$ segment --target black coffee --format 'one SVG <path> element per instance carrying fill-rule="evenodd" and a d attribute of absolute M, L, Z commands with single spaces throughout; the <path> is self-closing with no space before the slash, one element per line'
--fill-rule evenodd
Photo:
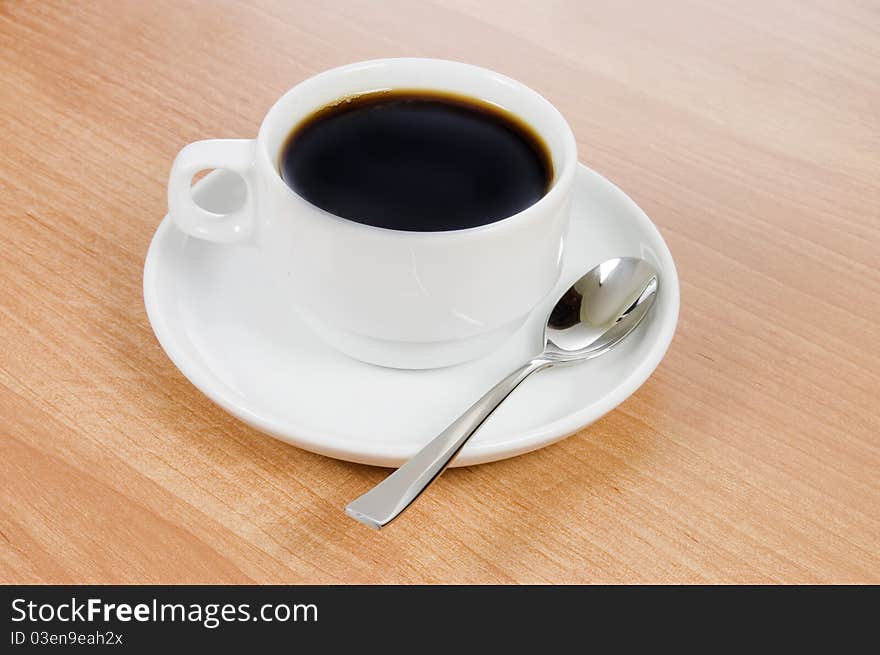
<path fill-rule="evenodd" d="M 280 168 L 282 178 L 293 190 L 313 204 L 340 217 L 368 225 L 407 231 L 444 231 L 474 227 L 504 219 L 532 205 L 546 193 L 552 177 L 552 167 L 546 145 L 532 129 L 507 112 L 479 100 L 425 91 L 395 91 L 372 93 L 348 99 L 314 113 L 292 131 L 281 151 Z"/>

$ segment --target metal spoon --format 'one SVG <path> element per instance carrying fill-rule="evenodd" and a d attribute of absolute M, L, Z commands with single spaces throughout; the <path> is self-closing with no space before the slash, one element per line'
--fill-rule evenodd
<path fill-rule="evenodd" d="M 568 365 L 592 359 L 607 352 L 627 336 L 640 322 L 654 302 L 659 286 L 658 273 L 648 262 L 637 258 L 616 258 L 605 261 L 581 277 L 557 302 L 548 319 L 544 334 L 545 347 L 542 353 L 503 379 L 404 465 L 371 490 L 349 504 L 345 509 L 348 515 L 377 530 L 389 523 L 411 504 L 443 471 L 482 424 L 515 388 L 534 372 L 554 366 Z"/>

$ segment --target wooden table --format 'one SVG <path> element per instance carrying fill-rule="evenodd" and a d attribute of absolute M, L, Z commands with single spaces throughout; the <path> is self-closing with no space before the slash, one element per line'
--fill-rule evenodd
<path fill-rule="evenodd" d="M 466 0 L 435 2 L 185 2 L 176 0 L 53 2 L 39 0 L 0 4 L 0 218 L 0 582 L 209 583 L 880 582 L 880 347 L 880 185 L 880 6 L 875 2 L 525 2 Z M 677 260 L 682 284 L 681 323 L 667 358 L 639 392 L 606 418 L 556 446 L 511 460 L 448 473 L 404 519 L 378 534 L 345 517 L 341 507 L 384 476 L 385 471 L 315 456 L 262 435 L 225 414 L 188 383 L 161 350 L 147 322 L 140 290 L 147 245 L 166 208 L 165 183 L 171 160 L 183 143 L 212 136 L 253 136 L 266 109 L 287 87 L 319 71 L 347 62 L 399 54 L 462 59 L 512 75 L 544 93 L 569 118 L 584 161 L 629 192 L 659 226 Z"/>

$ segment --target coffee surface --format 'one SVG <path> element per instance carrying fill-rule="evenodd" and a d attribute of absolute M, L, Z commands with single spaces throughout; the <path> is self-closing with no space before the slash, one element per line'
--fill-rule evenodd
<path fill-rule="evenodd" d="M 532 129 L 504 110 L 475 99 L 424 91 L 392 91 L 372 93 L 348 99 L 314 113 L 294 129 L 281 150 L 280 173 L 287 185 L 311 203 L 335 215 L 364 224 L 405 231 L 446 231 L 473 227 L 502 220 L 534 204 L 546 193 L 553 173 L 546 145 Z"/>

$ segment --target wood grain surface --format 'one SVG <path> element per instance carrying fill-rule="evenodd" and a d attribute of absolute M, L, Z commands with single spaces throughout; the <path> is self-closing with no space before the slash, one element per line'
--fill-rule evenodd
<path fill-rule="evenodd" d="M 179 0 L 67 2 L 2 0 L 0 4 L 0 279 L 0 583 L 267 583 L 880 582 L 880 259 L 880 4 L 874 1 L 524 2 L 506 0 L 185 2 Z M 683 289 L 679 329 L 667 357 L 650 380 L 627 402 L 595 425 L 552 447 L 508 461 L 450 472 L 402 520 L 378 534 L 343 516 L 344 504 L 381 479 L 385 471 L 315 456 L 260 434 L 221 411 L 186 381 L 161 350 L 146 319 L 141 290 L 143 261 L 150 239 L 166 210 L 165 185 L 171 160 L 181 145 L 204 137 L 253 137 L 266 108 L 287 88 L 316 72 L 351 61 L 398 55 L 434 56 L 474 62 L 516 77 L 545 94 L 573 125 L 583 160 L 627 191 L 656 222 L 677 260 Z"/>

